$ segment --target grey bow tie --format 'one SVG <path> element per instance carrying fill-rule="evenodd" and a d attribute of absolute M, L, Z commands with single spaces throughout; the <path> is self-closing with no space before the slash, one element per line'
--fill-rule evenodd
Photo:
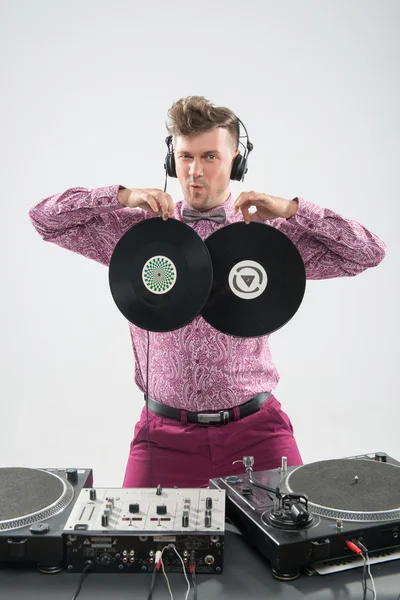
<path fill-rule="evenodd" d="M 186 223 L 192 223 L 196 221 L 205 219 L 219 223 L 225 223 L 226 219 L 226 213 L 224 207 L 217 207 L 217 208 L 206 211 L 201 212 L 193 209 L 188 208 L 184 208 L 182 212 L 182 221 Z"/>

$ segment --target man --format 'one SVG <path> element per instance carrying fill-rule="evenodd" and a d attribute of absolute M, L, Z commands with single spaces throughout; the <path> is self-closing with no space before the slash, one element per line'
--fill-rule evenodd
<path fill-rule="evenodd" d="M 196 487 L 207 486 L 210 478 L 243 472 L 243 465 L 231 463 L 247 455 L 254 455 L 257 470 L 276 468 L 286 455 L 288 465 L 302 464 L 290 419 L 272 393 L 280 378 L 271 358 L 268 335 L 253 339 L 228 336 L 214 329 L 200 315 L 182 329 L 164 333 L 149 333 L 129 323 L 135 361 L 135 381 L 142 392 L 146 390 L 147 333 L 150 339 L 149 398 L 153 400 L 150 406 L 147 429 L 145 408 L 136 426 L 125 473 L 124 487 L 147 487 L 149 483 L 148 435 L 151 443 L 152 481 L 163 486 Z M 221 227 L 242 220 L 264 222 L 280 230 L 294 242 L 302 256 L 308 279 L 320 279 L 355 275 L 380 263 L 385 254 L 385 245 L 378 237 L 359 224 L 301 198 L 287 199 L 253 191 L 241 193 L 234 204 L 229 188 L 232 166 L 238 153 L 239 127 L 237 117 L 229 109 L 212 105 L 203 97 L 194 96 L 177 100 L 169 110 L 170 124 L 166 127 L 172 136 L 176 173 L 183 192 L 183 200 L 174 204 L 170 195 L 158 189 L 125 188 L 118 185 L 96 189 L 74 188 L 44 199 L 29 210 L 32 223 L 43 239 L 107 265 L 117 242 L 127 230 L 144 219 L 155 217 L 185 219 L 185 209 L 190 208 L 200 215 L 219 207 L 225 208 L 226 219 L 223 223 L 204 218 L 187 222 L 203 240 Z M 199 413 L 207 413 L 230 409 L 229 422 L 203 426 L 199 422 Z"/>

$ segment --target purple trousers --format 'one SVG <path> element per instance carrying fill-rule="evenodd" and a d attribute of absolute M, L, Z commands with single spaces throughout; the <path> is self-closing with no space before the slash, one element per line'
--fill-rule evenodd
<path fill-rule="evenodd" d="M 270 398 L 261 406 L 260 410 L 245 418 L 238 419 L 238 409 L 234 420 L 222 426 L 203 426 L 173 420 L 148 411 L 148 419 L 152 466 L 152 486 L 188 488 L 208 487 L 209 479 L 244 473 L 243 463 L 231 464 L 236 460 L 241 460 L 245 456 L 254 456 L 254 471 L 273 469 L 280 466 L 282 456 L 287 456 L 287 466 L 303 464 L 294 436 L 291 421 L 276 398 L 271 394 Z M 125 472 L 123 487 L 149 487 L 149 457 L 146 420 L 146 408 L 144 407 L 139 421 L 136 425 Z"/>

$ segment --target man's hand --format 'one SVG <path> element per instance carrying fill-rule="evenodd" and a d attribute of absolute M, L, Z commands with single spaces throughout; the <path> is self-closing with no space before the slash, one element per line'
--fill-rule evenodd
<path fill-rule="evenodd" d="M 241 193 L 234 204 L 234 213 L 237 214 L 239 208 L 247 225 L 250 221 L 269 220 L 277 218 L 289 218 L 295 214 L 297 210 L 298 204 L 296 200 L 290 200 L 262 193 L 252 191 Z M 249 213 L 249 206 L 256 206 L 256 212 Z"/>
<path fill-rule="evenodd" d="M 172 197 L 168 194 L 159 189 L 155 188 L 134 189 L 125 188 L 118 191 L 118 199 L 122 206 L 133 208 L 141 208 L 152 214 L 158 213 L 165 221 L 170 217 L 174 217 L 174 203 Z"/>

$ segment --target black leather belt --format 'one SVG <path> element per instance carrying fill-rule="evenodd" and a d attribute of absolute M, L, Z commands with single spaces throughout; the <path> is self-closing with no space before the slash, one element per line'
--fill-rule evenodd
<path fill-rule="evenodd" d="M 223 410 L 206 412 L 187 412 L 187 422 L 194 423 L 201 425 L 223 425 L 234 420 L 234 412 L 233 408 Z M 263 403 L 269 399 L 271 392 L 263 392 L 258 394 L 248 401 L 238 406 L 239 410 L 240 419 L 244 418 L 258 411 Z M 148 409 L 153 412 L 162 416 L 176 420 L 182 421 L 182 411 L 159 402 L 148 397 Z"/>

